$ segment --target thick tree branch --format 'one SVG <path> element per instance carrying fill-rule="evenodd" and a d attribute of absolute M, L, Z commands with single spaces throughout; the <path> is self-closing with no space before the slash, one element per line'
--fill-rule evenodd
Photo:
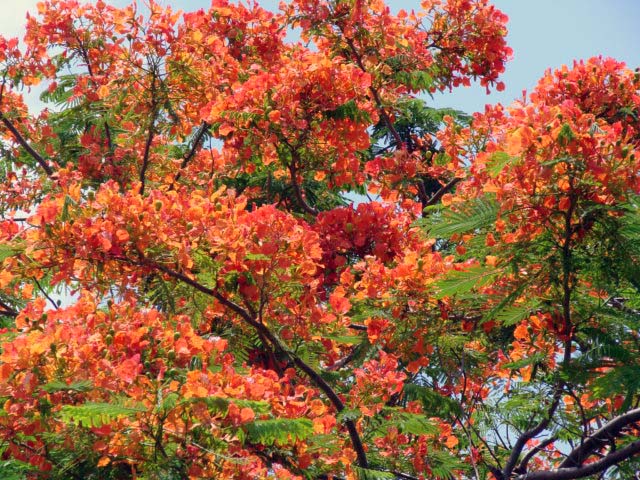
<path fill-rule="evenodd" d="M 266 325 L 260 322 L 245 309 L 227 298 L 216 290 L 205 286 L 193 279 L 161 264 L 145 260 L 145 263 L 161 271 L 166 274 L 191 286 L 197 290 L 216 299 L 224 306 L 236 313 L 249 325 L 269 341 L 276 350 L 290 359 L 297 368 L 306 374 L 313 383 L 327 396 L 338 412 L 345 409 L 344 404 L 337 394 L 332 388 L 315 370 L 294 354 L 273 334 Z M 358 465 L 363 468 L 367 468 L 368 462 L 364 448 L 355 424 L 351 419 L 344 422 L 347 429 L 358 460 Z"/>
<path fill-rule="evenodd" d="M 528 441 L 534 438 L 547 428 L 559 404 L 561 396 L 561 389 L 557 388 L 554 394 L 552 402 L 544 419 L 540 421 L 537 425 L 521 434 L 517 440 L 505 465 L 503 472 L 503 478 L 509 479 L 516 465 L 520 455 L 525 446 Z"/>
<path fill-rule="evenodd" d="M 45 172 L 48 176 L 52 176 L 53 172 L 52 168 L 48 165 L 47 161 L 37 152 L 31 146 L 17 129 L 6 116 L 2 113 L 0 113 L 0 120 L 5 126 L 12 134 L 14 138 L 27 152 L 40 166 Z"/>
<path fill-rule="evenodd" d="M 0 310 L 0 316 L 4 316 L 15 317 L 18 315 L 18 312 L 13 308 L 6 303 L 1 300 L 0 301 L 0 306 L 3 310 Z"/>
<path fill-rule="evenodd" d="M 603 472 L 612 466 L 616 465 L 640 453 L 640 439 L 627 445 L 622 449 L 611 452 L 598 461 L 576 468 L 560 468 L 556 470 L 531 472 L 517 477 L 517 480 L 570 480 L 584 478 L 598 473 Z"/>
<path fill-rule="evenodd" d="M 613 419 L 595 432 L 571 452 L 559 466 L 560 469 L 581 466 L 588 457 L 594 452 L 603 446 L 610 438 L 618 435 L 624 427 L 640 422 L 640 409 L 635 409 Z"/>

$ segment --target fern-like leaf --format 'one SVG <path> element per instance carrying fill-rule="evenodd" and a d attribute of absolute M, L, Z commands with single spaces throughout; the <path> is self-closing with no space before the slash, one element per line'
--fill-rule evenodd
<path fill-rule="evenodd" d="M 482 287 L 490 283 L 495 277 L 497 273 L 496 269 L 480 266 L 476 266 L 465 270 L 459 271 L 455 270 L 448 273 L 445 278 L 435 283 L 436 291 L 435 298 L 440 299 L 447 297 L 464 294 L 469 292 L 475 288 Z"/>
<path fill-rule="evenodd" d="M 310 419 L 302 418 L 295 419 L 279 419 L 257 420 L 244 426 L 248 442 L 265 445 L 282 445 L 304 440 L 313 435 L 313 424 Z"/>
<path fill-rule="evenodd" d="M 429 235 L 435 238 L 450 238 L 452 235 L 465 233 L 488 227 L 493 224 L 496 220 L 499 209 L 499 204 L 493 199 L 485 197 L 481 198 L 473 199 L 463 204 L 456 206 L 455 210 L 450 208 L 444 209 L 438 206 L 428 210 L 432 212 L 427 218 L 419 220 L 417 224 L 425 227 Z"/>
<path fill-rule="evenodd" d="M 85 427 L 99 427 L 121 418 L 126 418 L 134 416 L 138 413 L 146 411 L 145 408 L 114 403 L 89 403 L 74 406 L 68 405 L 63 406 L 59 414 L 62 421 L 66 423 L 73 423 L 81 425 Z"/>

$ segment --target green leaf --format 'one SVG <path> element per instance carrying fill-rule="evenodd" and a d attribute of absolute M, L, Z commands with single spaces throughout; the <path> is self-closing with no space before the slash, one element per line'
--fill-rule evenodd
<path fill-rule="evenodd" d="M 517 361 L 504 364 L 504 368 L 515 370 L 532 365 L 543 362 L 547 355 L 541 352 L 537 352 L 532 355 L 528 357 L 521 359 Z"/>
<path fill-rule="evenodd" d="M 446 451 L 432 450 L 428 456 L 429 464 L 434 478 L 445 479 L 451 479 L 455 478 L 454 473 L 459 470 L 468 470 L 469 465 L 460 461 L 458 458 Z"/>
<path fill-rule="evenodd" d="M 248 253 L 244 256 L 246 260 L 255 261 L 266 260 L 270 260 L 271 257 L 268 256 L 264 254 L 254 253 Z"/>
<path fill-rule="evenodd" d="M 423 386 L 409 383 L 404 386 L 404 396 L 407 401 L 421 401 L 424 411 L 431 412 L 434 416 L 441 417 L 448 417 L 454 414 L 458 415 L 463 411 L 459 403 L 453 399 L 442 395 L 430 388 Z"/>
<path fill-rule="evenodd" d="M 530 315 L 533 307 L 529 304 L 524 306 L 510 306 L 497 310 L 491 317 L 504 326 L 511 326 L 516 324 Z"/>
<path fill-rule="evenodd" d="M 308 418 L 298 418 L 296 419 L 277 419 L 259 420 L 249 423 L 244 426 L 247 436 L 247 440 L 252 443 L 266 445 L 272 445 L 277 444 L 282 445 L 301 440 L 305 440 L 313 434 L 313 423 Z"/>
<path fill-rule="evenodd" d="M 439 433 L 439 428 L 431 422 L 428 418 L 421 414 L 416 414 L 405 412 L 396 412 L 391 416 L 391 421 L 398 429 L 402 433 L 416 435 L 434 435 Z"/>
<path fill-rule="evenodd" d="M 348 421 L 354 421 L 360 418 L 362 415 L 361 411 L 357 409 L 344 409 L 337 414 L 336 419 L 338 423 L 344 423 Z"/>
<path fill-rule="evenodd" d="M 5 244 L 0 244 L 0 262 L 4 261 L 7 258 L 15 255 L 15 254 L 20 251 L 13 246 Z"/>
<path fill-rule="evenodd" d="M 240 408 L 250 408 L 258 415 L 268 414 L 270 410 L 269 404 L 266 402 L 241 399 L 211 396 L 209 397 L 203 397 L 191 398 L 183 401 L 182 404 L 193 403 L 205 403 L 211 412 L 217 412 L 226 415 L 228 411 L 229 406 L 233 404 Z"/>
<path fill-rule="evenodd" d="M 505 166 L 517 159 L 517 157 L 513 157 L 508 154 L 504 152 L 494 152 L 490 158 L 490 162 L 487 166 L 487 171 L 489 172 L 490 176 L 494 178 L 498 176 Z"/>
<path fill-rule="evenodd" d="M 74 382 L 70 384 L 60 380 L 54 380 L 42 386 L 43 390 L 49 393 L 60 391 L 66 391 L 85 392 L 89 391 L 93 389 L 93 384 L 91 380 L 82 380 Z"/>
<path fill-rule="evenodd" d="M 361 344 L 363 341 L 363 336 L 351 335 L 325 335 L 325 338 L 332 340 L 337 343 L 341 344 L 354 345 Z"/>
<path fill-rule="evenodd" d="M 444 279 L 439 281 L 434 284 L 437 292 L 434 296 L 436 299 L 440 299 L 466 293 L 476 288 L 484 286 L 488 284 L 494 279 L 497 274 L 496 269 L 480 266 L 476 266 L 466 270 L 449 272 Z"/>
<path fill-rule="evenodd" d="M 576 138 L 575 134 L 568 123 L 564 123 L 559 133 L 557 138 L 558 142 L 561 146 L 565 146 Z"/>
<path fill-rule="evenodd" d="M 443 208 L 440 206 L 435 206 L 429 209 L 431 215 L 416 222 L 419 225 L 424 227 L 429 235 L 435 238 L 450 238 L 452 235 L 466 233 L 491 226 L 496 220 L 499 209 L 499 204 L 492 198 L 486 197 L 484 198 L 477 198 L 456 206 L 455 210 L 451 208 Z"/>
<path fill-rule="evenodd" d="M 75 406 L 67 405 L 63 406 L 59 413 L 61 420 L 66 423 L 73 423 L 81 425 L 85 427 L 98 427 L 124 417 L 131 417 L 136 415 L 137 413 L 146 411 L 146 409 L 141 407 L 134 407 L 117 404 L 107 403 L 94 403 L 91 402 Z"/>

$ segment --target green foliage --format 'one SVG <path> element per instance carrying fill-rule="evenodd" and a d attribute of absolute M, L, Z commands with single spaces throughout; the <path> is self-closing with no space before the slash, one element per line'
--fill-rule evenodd
<path fill-rule="evenodd" d="M 449 418 L 462 413 L 462 409 L 460 405 L 457 401 L 450 397 L 442 395 L 430 388 L 413 383 L 407 383 L 404 387 L 403 391 L 406 401 L 421 401 L 424 411 L 431 412 L 435 416 L 442 418 Z"/>
<path fill-rule="evenodd" d="M 305 440 L 313 434 L 313 424 L 310 419 L 303 418 L 291 419 L 277 418 L 279 419 L 257 420 L 247 424 L 243 427 L 246 433 L 247 441 L 257 444 L 268 445 L 282 445 Z"/>
<path fill-rule="evenodd" d="M 466 114 L 458 110 L 447 108 L 440 109 L 431 107 L 422 99 L 409 98 L 399 102 L 396 106 L 394 127 L 403 142 L 412 142 L 412 135 L 420 138 L 436 133 L 441 127 L 446 116 L 452 117 L 461 124 L 469 123 L 470 117 Z M 388 150 L 389 146 L 396 148 L 396 141 L 385 123 L 381 121 L 373 127 L 372 138 L 375 145 L 372 149 L 372 155 L 378 155 Z M 430 83 L 431 79 L 428 72 L 399 72 L 398 75 L 403 76 L 408 83 Z"/>
<path fill-rule="evenodd" d="M 82 380 L 74 382 L 68 384 L 61 380 L 55 380 L 44 385 L 42 389 L 48 393 L 52 393 L 60 391 L 71 391 L 81 393 L 90 391 L 94 388 L 92 380 Z"/>
<path fill-rule="evenodd" d="M 340 120 L 347 119 L 360 123 L 370 123 L 371 119 L 367 112 L 360 109 L 355 101 L 351 100 L 333 110 L 329 110 L 323 113 L 327 118 Z"/>
<path fill-rule="evenodd" d="M 455 209 L 438 206 L 429 207 L 428 211 L 429 215 L 425 218 L 418 220 L 417 224 L 424 227 L 428 235 L 435 238 L 440 238 L 449 239 L 453 234 L 473 233 L 474 231 L 490 227 L 496 220 L 499 209 L 499 204 L 493 199 L 489 197 L 473 199 L 463 204 L 456 204 Z"/>
<path fill-rule="evenodd" d="M 487 165 L 487 169 L 492 177 L 497 177 L 502 170 L 507 166 L 514 163 L 518 159 L 504 152 L 499 151 L 494 153 L 491 155 L 489 164 Z"/>
<path fill-rule="evenodd" d="M 475 266 L 468 269 L 459 271 L 455 270 L 448 273 L 444 279 L 437 281 L 434 285 L 436 290 L 435 297 L 439 299 L 461 295 L 488 284 L 495 278 L 498 272 L 494 268 L 490 268 L 481 266 Z"/>
<path fill-rule="evenodd" d="M 81 405 L 64 405 L 60 411 L 59 416 L 62 421 L 66 423 L 74 423 L 86 427 L 99 427 L 105 424 L 111 423 L 119 418 L 128 417 L 132 417 L 141 412 L 145 412 L 147 408 L 135 406 L 127 406 L 123 403 L 97 403 L 89 402 Z"/>

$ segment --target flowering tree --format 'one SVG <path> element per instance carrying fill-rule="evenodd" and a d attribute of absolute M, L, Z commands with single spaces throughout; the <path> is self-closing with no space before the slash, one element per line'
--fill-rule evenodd
<path fill-rule="evenodd" d="M 428 478 L 552 480 L 603 476 L 628 478 L 637 466 L 638 360 L 640 221 L 638 214 L 639 77 L 614 60 L 593 59 L 545 76 L 532 95 L 506 110 L 499 105 L 470 118 L 456 111 L 431 109 L 415 96 L 477 82 L 501 90 L 500 76 L 511 53 L 505 42 L 506 16 L 483 0 L 424 0 L 420 12 L 393 12 L 379 0 L 292 0 L 277 12 L 215 0 L 210 9 L 181 14 L 152 1 L 119 9 L 100 1 L 45 0 L 28 20 L 24 42 L 0 38 L 2 155 L 0 197 L 0 315 L 2 320 L 0 362 L 0 465 L 10 478 L 174 479 L 195 478 L 417 479 Z M 40 83 L 47 109 L 29 114 L 22 95 Z M 344 193 L 376 194 L 377 200 L 349 206 Z M 303 43 L 285 41 L 289 28 L 298 30 Z"/>

